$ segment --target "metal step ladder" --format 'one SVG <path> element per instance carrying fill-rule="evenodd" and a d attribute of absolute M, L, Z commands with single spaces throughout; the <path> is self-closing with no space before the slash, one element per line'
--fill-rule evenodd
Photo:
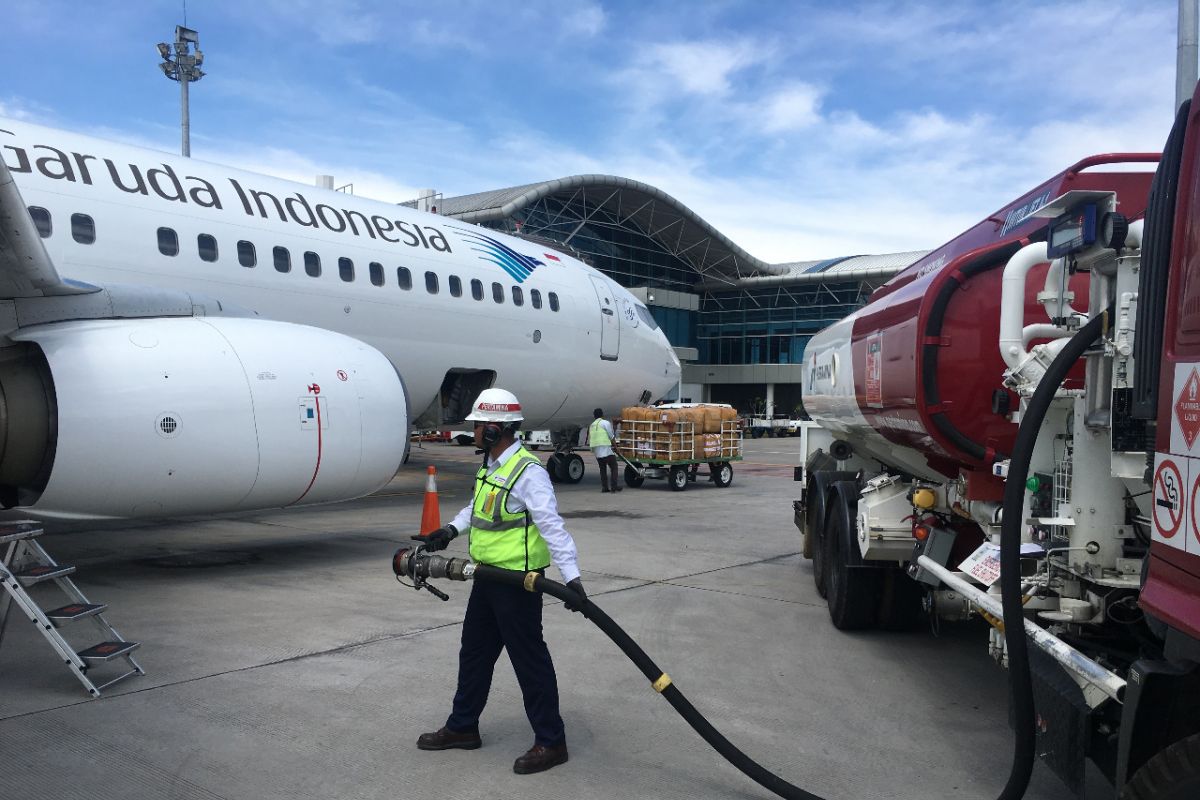
<path fill-rule="evenodd" d="M 145 674 L 131 654 L 140 644 L 126 640 L 102 617 L 107 605 L 89 602 L 68 576 L 75 572 L 75 567 L 58 564 L 35 539 L 44 532 L 39 522 L 27 520 L 0 523 L 0 583 L 5 591 L 0 594 L 0 645 L 2 645 L 6 623 L 13 603 L 20 607 L 93 698 L 100 696 L 101 690 L 131 676 Z M 77 651 L 59 631 L 64 625 L 87 619 L 100 630 L 103 641 Z M 28 590 L 33 586 L 54 582 L 69 601 L 66 605 L 44 611 Z M 90 670 L 123 660 L 125 671 L 98 684 L 89 677 Z"/>

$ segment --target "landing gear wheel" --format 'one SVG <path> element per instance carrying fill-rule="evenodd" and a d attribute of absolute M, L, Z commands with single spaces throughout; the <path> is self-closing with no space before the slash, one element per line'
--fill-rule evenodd
<path fill-rule="evenodd" d="M 644 483 L 645 479 L 634 467 L 627 465 L 624 471 L 624 480 L 627 486 L 631 488 L 638 488 Z"/>
<path fill-rule="evenodd" d="M 563 455 L 559 453 L 554 453 L 548 459 L 546 463 L 546 468 L 552 482 L 557 483 L 562 482 L 562 469 Z"/>
<path fill-rule="evenodd" d="M 1189 800 L 1200 795 L 1200 733 L 1181 740 L 1164 749 L 1144 764 L 1126 785 L 1120 796 L 1121 800 Z"/>
<path fill-rule="evenodd" d="M 733 473 L 732 466 L 727 462 L 717 462 L 709 465 L 710 472 L 712 473 L 713 481 L 717 487 L 727 487 L 732 483 L 733 477 Z"/>
<path fill-rule="evenodd" d="M 668 482 L 672 490 L 677 491 L 682 491 L 686 489 L 688 484 L 688 471 L 686 467 L 680 466 L 670 467 L 668 478 Z"/>
<path fill-rule="evenodd" d="M 827 603 L 832 623 L 840 630 L 858 630 L 875 626 L 879 604 L 879 570 L 859 567 L 860 560 L 848 548 L 854 544 L 855 537 L 852 511 L 843 496 L 835 495 L 827 511 L 825 531 Z"/>
<path fill-rule="evenodd" d="M 576 484 L 583 478 L 585 471 L 585 466 L 582 457 L 573 453 L 565 456 L 561 462 L 560 480 L 565 483 Z"/>

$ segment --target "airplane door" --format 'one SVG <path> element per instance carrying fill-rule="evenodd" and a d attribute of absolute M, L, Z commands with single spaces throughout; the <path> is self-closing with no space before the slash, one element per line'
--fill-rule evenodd
<path fill-rule="evenodd" d="M 619 353 L 620 326 L 616 303 L 609 287 L 605 281 L 594 276 L 589 276 L 592 282 L 598 298 L 601 314 L 601 329 L 600 358 L 607 360 L 617 360 Z"/>

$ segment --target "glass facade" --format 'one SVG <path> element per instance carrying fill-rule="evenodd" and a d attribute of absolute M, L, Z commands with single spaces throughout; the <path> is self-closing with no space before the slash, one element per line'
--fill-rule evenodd
<path fill-rule="evenodd" d="M 832 322 L 844 317 L 862 305 L 865 300 L 857 284 L 839 285 L 809 284 L 805 285 L 702 294 L 696 329 L 700 362 L 710 364 L 793 364 L 802 362 L 804 348 L 809 338 Z"/>
<path fill-rule="evenodd" d="M 699 297 L 699 311 L 661 306 L 649 301 L 651 312 L 673 346 L 697 348 L 699 363 L 719 365 L 793 364 L 802 362 L 804 346 L 813 334 L 861 306 L 866 298 L 858 284 L 819 283 L 780 287 L 711 291 L 698 288 L 705 277 L 685 256 L 672 253 L 638 224 L 631 214 L 623 215 L 604 201 L 612 197 L 612 189 L 594 193 L 602 199 L 592 202 L 583 190 L 567 196 L 547 196 L 521 209 L 511 217 L 486 225 L 518 235 L 541 237 L 561 244 L 625 287 L 682 292 Z"/>

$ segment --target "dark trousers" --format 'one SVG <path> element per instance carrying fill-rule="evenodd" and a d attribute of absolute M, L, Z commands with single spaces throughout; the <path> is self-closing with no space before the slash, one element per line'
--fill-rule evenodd
<path fill-rule="evenodd" d="M 599 466 L 602 488 L 610 489 L 610 480 L 609 475 L 611 475 L 611 489 L 616 490 L 619 486 L 618 480 L 617 457 L 613 454 L 602 458 L 597 457 L 597 461 Z"/>
<path fill-rule="evenodd" d="M 564 725 L 560 715 L 556 676 L 550 653 L 542 635 L 542 594 L 526 591 L 522 588 L 483 581 L 474 581 L 468 602 L 463 627 L 457 690 L 446 726 L 455 732 L 475 731 L 488 698 L 495 664 L 502 649 L 507 650 L 522 693 L 526 713 L 535 734 L 535 745 L 555 746 L 565 742 Z"/>

